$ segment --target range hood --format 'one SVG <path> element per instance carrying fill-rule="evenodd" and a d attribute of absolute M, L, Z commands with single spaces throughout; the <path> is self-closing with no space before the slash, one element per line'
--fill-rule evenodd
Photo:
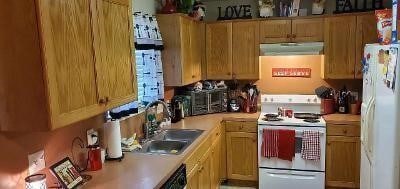
<path fill-rule="evenodd" d="M 260 56 L 273 56 L 292 55 L 318 55 L 323 54 L 323 46 L 324 46 L 323 42 L 308 42 L 304 43 L 289 43 L 267 44 L 260 44 Z"/>

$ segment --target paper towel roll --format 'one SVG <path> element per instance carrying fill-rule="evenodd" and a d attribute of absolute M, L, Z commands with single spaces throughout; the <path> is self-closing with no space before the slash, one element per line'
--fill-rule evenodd
<path fill-rule="evenodd" d="M 120 123 L 119 120 L 114 120 L 116 121 L 109 121 L 104 124 L 105 138 L 106 147 L 107 151 L 108 158 L 118 158 L 122 157 L 121 137 L 120 127 Z"/>

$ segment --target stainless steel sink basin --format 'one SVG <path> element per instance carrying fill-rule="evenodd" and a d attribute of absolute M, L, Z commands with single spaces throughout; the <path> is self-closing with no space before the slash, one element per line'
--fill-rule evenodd
<path fill-rule="evenodd" d="M 203 133 L 203 130 L 189 129 L 167 129 L 169 130 L 165 130 L 155 137 L 156 139 L 165 140 L 182 140 L 189 141 L 190 143 L 192 142 Z"/>
<path fill-rule="evenodd" d="M 168 129 L 163 131 L 152 138 L 147 142 L 142 145 L 142 149 L 136 152 L 142 153 L 157 154 L 171 154 L 178 155 L 182 153 L 190 144 L 204 132 L 203 130 L 189 129 Z"/>
<path fill-rule="evenodd" d="M 189 145 L 189 143 L 188 141 L 168 140 L 153 140 L 144 144 L 142 150 L 140 151 L 144 153 L 159 154 L 179 154 L 183 152 Z"/>

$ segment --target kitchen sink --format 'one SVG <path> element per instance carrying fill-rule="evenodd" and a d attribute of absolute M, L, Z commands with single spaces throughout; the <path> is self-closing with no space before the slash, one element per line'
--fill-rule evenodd
<path fill-rule="evenodd" d="M 182 153 L 190 144 L 204 132 L 203 130 L 189 129 L 167 129 L 169 130 L 164 130 L 160 133 L 153 137 L 148 141 L 142 144 L 142 149 L 136 152 L 140 153 L 157 154 L 171 154 L 178 155 Z"/>
<path fill-rule="evenodd" d="M 170 129 L 162 131 L 159 135 L 158 135 L 154 137 L 154 139 L 161 140 L 182 140 L 189 141 L 190 143 L 192 142 L 203 133 L 203 130 L 189 129 Z"/>
<path fill-rule="evenodd" d="M 152 140 L 144 144 L 142 149 L 140 152 L 144 153 L 157 154 L 177 154 L 177 155 L 181 153 L 189 146 L 189 142 L 188 141 L 168 140 Z"/>

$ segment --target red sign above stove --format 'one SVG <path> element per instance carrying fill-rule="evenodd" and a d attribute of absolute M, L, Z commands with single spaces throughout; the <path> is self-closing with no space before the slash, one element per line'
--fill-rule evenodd
<path fill-rule="evenodd" d="M 310 78 L 311 76 L 311 68 L 272 68 L 272 77 L 299 77 Z"/>

